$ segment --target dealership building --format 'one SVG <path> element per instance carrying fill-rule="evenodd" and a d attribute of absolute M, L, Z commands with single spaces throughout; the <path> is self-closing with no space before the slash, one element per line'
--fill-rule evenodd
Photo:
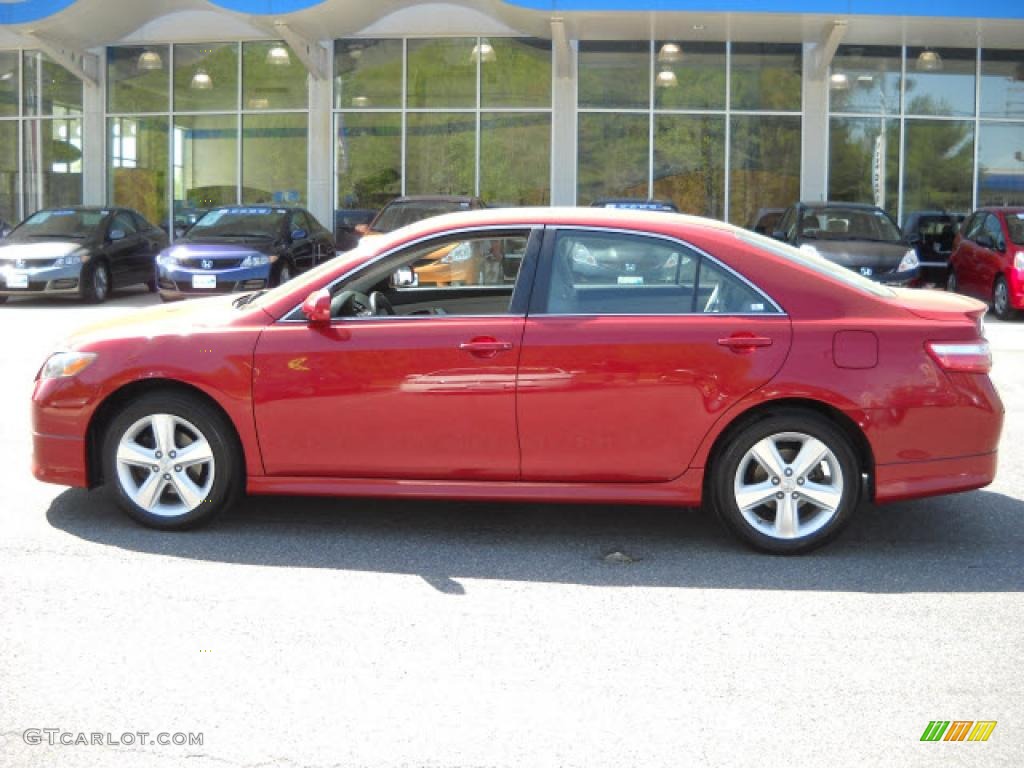
<path fill-rule="evenodd" d="M 465 194 L 496 205 L 584 205 L 606 195 L 672 199 L 684 211 L 746 225 L 759 210 L 805 200 L 838 199 L 880 204 L 898 219 L 923 208 L 962 211 L 986 204 L 1024 204 L 1024 7 L 1019 0 L 991 0 L 975 7 L 953 0 L 476 0 L 441 2 L 338 0 L 0 0 L 0 218 L 12 223 L 43 207 L 85 204 L 132 206 L 159 224 L 186 223 L 211 205 L 267 202 L 305 205 L 326 225 L 338 210 L 376 208 L 398 194 Z"/>

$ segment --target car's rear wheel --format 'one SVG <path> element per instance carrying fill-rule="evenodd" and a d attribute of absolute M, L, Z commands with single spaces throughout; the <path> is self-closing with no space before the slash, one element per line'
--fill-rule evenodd
<path fill-rule="evenodd" d="M 80 278 L 80 291 L 82 299 L 87 303 L 96 304 L 102 303 L 108 298 L 111 288 L 111 277 L 109 268 L 104 261 L 98 261 L 83 268 Z"/>
<path fill-rule="evenodd" d="M 954 293 L 958 293 L 958 280 L 955 271 L 951 269 L 948 274 L 945 287 L 947 292 Z"/>
<path fill-rule="evenodd" d="M 993 289 L 992 302 L 993 311 L 998 318 L 1005 321 L 1013 320 L 1017 314 L 1010 301 L 1009 290 L 1008 285 L 1004 277 L 1001 276 L 996 279 Z"/>
<path fill-rule="evenodd" d="M 775 554 L 795 554 L 809 551 L 833 539 L 848 523 L 859 501 L 861 480 L 857 459 L 846 435 L 829 421 L 813 413 L 794 410 L 779 413 L 750 425 L 734 436 L 720 453 L 712 466 L 709 487 L 712 505 L 720 518 L 741 540 L 758 550 Z"/>
<path fill-rule="evenodd" d="M 104 476 L 113 489 L 120 505 L 132 518 L 147 526 L 163 529 L 186 529 L 204 524 L 233 503 L 242 491 L 243 477 L 241 456 L 231 425 L 219 411 L 198 397 L 168 392 L 147 395 L 132 402 L 114 418 L 106 432 L 103 446 Z"/>

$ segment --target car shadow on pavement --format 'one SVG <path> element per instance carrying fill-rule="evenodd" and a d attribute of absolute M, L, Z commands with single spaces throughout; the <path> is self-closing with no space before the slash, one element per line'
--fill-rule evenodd
<path fill-rule="evenodd" d="M 897 593 L 912 592 L 989 592 L 1024 591 L 1024 502 L 999 493 L 983 491 L 878 507 L 864 505 L 839 541 L 802 557 L 770 557 L 751 552 L 733 540 L 711 515 L 692 509 L 597 505 L 580 506 L 278 497 L 250 497 L 203 529 L 180 533 L 144 529 L 122 514 L 106 491 L 70 489 L 55 497 L 46 514 L 51 526 L 84 540 L 136 552 L 207 561 L 282 567 L 320 568 L 417 575 L 441 593 L 464 594 L 460 579 L 490 579 L 609 586 L 649 586 L 673 588 L 768 589 Z"/>

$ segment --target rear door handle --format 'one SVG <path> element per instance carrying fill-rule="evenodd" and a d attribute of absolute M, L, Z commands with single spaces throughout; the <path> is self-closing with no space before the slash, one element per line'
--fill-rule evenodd
<path fill-rule="evenodd" d="M 464 342 L 459 344 L 459 349 L 470 353 L 475 356 L 488 358 L 493 357 L 499 352 L 512 350 L 513 346 L 512 342 L 501 341 L 491 338 L 479 338 Z"/>
<path fill-rule="evenodd" d="M 771 346 L 773 342 L 772 338 L 760 336 L 738 334 L 729 337 L 718 339 L 718 345 L 727 347 L 731 350 L 738 353 L 745 352 L 751 352 L 758 348 Z"/>

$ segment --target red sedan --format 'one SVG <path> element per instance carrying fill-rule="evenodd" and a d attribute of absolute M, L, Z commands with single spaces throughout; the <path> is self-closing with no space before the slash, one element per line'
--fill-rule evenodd
<path fill-rule="evenodd" d="M 504 209 L 440 216 L 382 236 L 271 291 L 161 307 L 81 331 L 44 363 L 33 392 L 35 476 L 44 481 L 89 488 L 106 483 L 130 516 L 155 528 L 185 528 L 205 522 L 244 493 L 709 505 L 740 538 L 761 550 L 792 554 L 833 539 L 865 499 L 881 502 L 980 488 L 993 480 L 1004 408 L 988 376 L 991 356 L 981 331 L 985 305 L 962 296 L 890 289 L 778 242 L 722 223 L 661 213 L 589 209 Z M 438 249 L 450 246 L 504 254 L 482 284 L 455 287 L 419 286 L 414 268 Z"/>
<path fill-rule="evenodd" d="M 1024 306 L 1024 208 L 995 207 L 978 210 L 965 221 L 956 237 L 947 280 L 947 291 L 966 293 L 991 302 L 994 313 L 1002 320 L 1012 320 Z"/>

